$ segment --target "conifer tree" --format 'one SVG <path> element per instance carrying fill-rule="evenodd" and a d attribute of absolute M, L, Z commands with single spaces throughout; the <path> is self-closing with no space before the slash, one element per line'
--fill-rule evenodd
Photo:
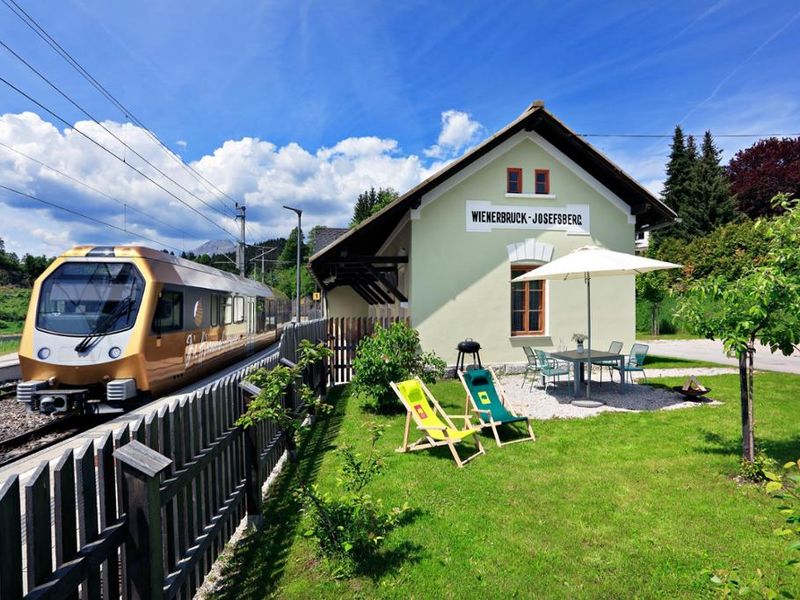
<path fill-rule="evenodd" d="M 399 194 L 392 188 L 381 188 L 376 191 L 374 187 L 359 194 L 354 207 L 353 216 L 351 220 L 350 227 L 357 225 L 378 211 L 391 202 L 398 198 Z"/>
<path fill-rule="evenodd" d="M 710 131 L 705 131 L 700 155 L 696 162 L 694 182 L 694 193 L 693 201 L 687 204 L 684 211 L 685 230 L 694 236 L 708 233 L 720 226 L 732 221 L 735 217 L 734 203 L 729 184 L 724 168 L 720 165 L 721 152 L 716 146 Z"/>
<path fill-rule="evenodd" d="M 679 124 L 675 127 L 671 149 L 670 157 L 666 167 L 667 178 L 664 184 L 664 189 L 662 194 L 663 200 L 667 206 L 677 211 L 678 207 L 677 198 L 681 189 L 686 176 L 686 147 L 682 129 Z"/>
<path fill-rule="evenodd" d="M 664 203 L 675 211 L 680 216 L 684 207 L 689 200 L 690 192 L 694 175 L 694 164 L 697 152 L 692 136 L 685 138 L 681 126 L 676 124 L 673 136 L 670 155 L 666 168 L 667 177 L 665 181 L 662 196 Z M 656 247 L 667 237 L 684 237 L 682 223 L 676 223 L 653 232 L 653 242 Z"/>

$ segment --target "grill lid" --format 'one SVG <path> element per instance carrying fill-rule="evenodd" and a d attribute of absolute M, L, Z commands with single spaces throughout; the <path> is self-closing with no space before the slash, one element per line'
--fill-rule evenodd
<path fill-rule="evenodd" d="M 468 338 L 463 341 L 458 343 L 457 348 L 459 352 L 469 353 L 473 353 L 478 352 L 481 348 L 480 344 L 476 341 L 475 341 L 470 338 Z"/>

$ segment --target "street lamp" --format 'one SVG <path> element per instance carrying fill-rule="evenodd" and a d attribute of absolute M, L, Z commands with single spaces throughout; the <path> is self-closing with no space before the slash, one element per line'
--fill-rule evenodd
<path fill-rule="evenodd" d="M 302 237 L 301 222 L 303 210 L 285 205 L 283 207 L 288 210 L 295 212 L 298 216 L 297 237 L 297 247 L 296 270 L 296 323 L 300 324 L 300 314 L 301 310 L 300 299 L 300 281 L 301 277 L 300 270 Z"/>

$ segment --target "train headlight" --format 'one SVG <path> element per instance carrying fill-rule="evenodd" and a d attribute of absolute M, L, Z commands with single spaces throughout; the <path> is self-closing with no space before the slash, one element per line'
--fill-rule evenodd
<path fill-rule="evenodd" d="M 45 347 L 43 347 L 38 350 L 37 355 L 40 360 L 45 360 L 50 357 L 51 352 L 50 348 Z"/>
<path fill-rule="evenodd" d="M 110 348 L 108 352 L 108 356 L 112 359 L 116 359 L 120 357 L 122 351 L 119 347 L 113 346 L 115 347 Z"/>

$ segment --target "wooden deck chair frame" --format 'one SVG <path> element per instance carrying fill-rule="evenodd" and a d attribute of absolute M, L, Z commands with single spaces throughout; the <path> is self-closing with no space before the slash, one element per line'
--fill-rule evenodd
<path fill-rule="evenodd" d="M 524 441 L 537 441 L 531 425 L 531 418 L 527 416 L 526 425 L 529 436 L 502 442 L 499 434 L 498 427 L 507 424 L 502 422 L 494 420 L 491 411 L 478 408 L 477 404 L 471 393 L 462 372 L 457 372 L 466 393 L 465 404 L 465 413 L 471 410 L 477 414 L 480 428 L 491 428 L 495 440 L 498 447 Z M 506 394 L 495 373 L 491 367 L 486 367 L 486 370 L 491 374 L 493 384 L 499 396 L 501 403 L 512 416 L 519 417 L 507 401 Z M 486 422 L 480 419 L 481 414 L 488 415 L 490 421 Z M 514 423 L 506 423 L 512 425 Z"/>
<path fill-rule="evenodd" d="M 475 430 L 474 438 L 477 448 L 475 453 L 462 460 L 455 447 L 463 439 L 452 439 L 448 437 L 447 427 L 429 427 L 421 424 L 394 382 L 390 382 L 391 387 L 407 411 L 402 446 L 396 449 L 396 452 L 408 452 L 442 446 L 448 447 L 458 467 L 462 467 L 479 455 L 485 454 L 485 450 L 478 436 L 480 429 L 472 426 L 471 421 L 472 415 L 448 415 L 441 406 L 427 387 L 419 377 L 415 376 L 428 400 L 441 419 L 452 429 L 457 429 L 450 417 L 463 419 L 465 425 L 464 430 L 471 429 Z M 416 429 L 423 432 L 423 436 L 409 445 L 409 433 L 412 419 L 417 423 Z M 437 440 L 430 436 L 428 432 L 434 429 L 442 431 L 445 436 L 445 440 Z"/>

